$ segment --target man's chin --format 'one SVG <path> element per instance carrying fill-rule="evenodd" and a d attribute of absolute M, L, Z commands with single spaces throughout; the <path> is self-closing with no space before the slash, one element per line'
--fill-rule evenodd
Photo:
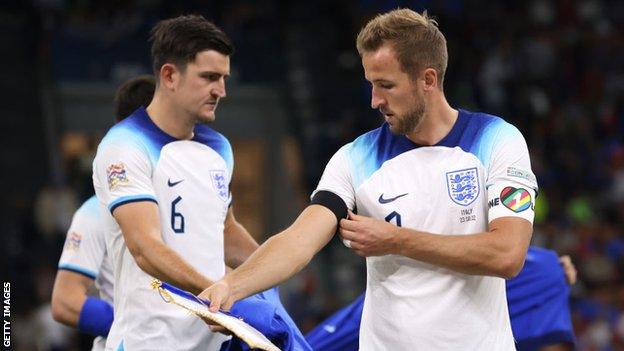
<path fill-rule="evenodd" d="M 389 128 L 390 132 L 396 135 L 404 134 L 403 130 L 400 125 L 388 123 Z"/>
<path fill-rule="evenodd" d="M 203 123 L 203 124 L 215 122 L 216 116 L 213 111 L 213 113 L 206 113 L 199 115 L 198 114 L 197 123 Z"/>

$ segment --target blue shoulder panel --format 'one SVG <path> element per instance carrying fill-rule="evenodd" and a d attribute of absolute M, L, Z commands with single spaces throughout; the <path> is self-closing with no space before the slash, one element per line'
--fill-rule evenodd
<path fill-rule="evenodd" d="M 391 132 L 387 123 L 384 123 L 381 127 L 362 135 L 346 146 L 353 179 L 353 184 L 356 189 L 376 171 L 379 169 L 384 162 L 395 157 L 400 154 L 418 147 L 418 146 L 403 135 L 396 135 Z"/>
<path fill-rule="evenodd" d="M 233 169 L 233 164 L 234 164 L 232 148 L 227 138 L 218 132 L 203 124 L 199 124 L 195 127 L 193 140 L 208 146 L 219 154 L 225 161 L 231 176 Z"/>
<path fill-rule="evenodd" d="M 502 136 L 509 134 L 515 136 L 520 135 L 516 128 L 502 119 L 491 115 L 460 110 L 457 120 L 449 133 L 434 146 L 442 146 L 451 148 L 459 147 L 466 152 L 474 154 L 484 166 L 488 167 L 492 150 L 495 142 Z M 354 187 L 357 188 L 387 161 L 405 152 L 425 146 L 415 144 L 403 135 L 396 135 L 391 132 L 386 122 L 381 127 L 362 135 L 346 146 L 353 179 Z"/>
<path fill-rule="evenodd" d="M 143 107 L 141 107 L 128 117 L 111 128 L 105 137 L 102 141 L 101 145 L 111 142 L 117 142 L 119 141 L 133 143 L 139 147 L 144 148 L 148 154 L 152 165 L 155 165 L 159 158 L 162 147 L 168 143 L 178 140 L 167 134 L 154 124 Z"/>
<path fill-rule="evenodd" d="M 488 168 L 490 163 L 492 151 L 495 143 L 500 140 L 510 137 L 522 137 L 516 128 L 499 117 L 487 114 L 470 112 L 464 110 L 460 110 L 458 120 L 452 130 L 438 145 L 451 147 L 458 146 L 466 152 L 474 154 L 480 161 L 484 167 Z"/>

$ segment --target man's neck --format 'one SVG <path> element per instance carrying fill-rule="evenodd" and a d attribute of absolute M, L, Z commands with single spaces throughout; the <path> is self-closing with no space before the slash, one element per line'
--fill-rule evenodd
<path fill-rule="evenodd" d="M 430 103 L 421 122 L 414 131 L 406 135 L 406 137 L 416 144 L 423 145 L 435 145 L 445 137 L 452 129 L 458 117 L 458 111 L 452 108 L 448 103 L 443 95 L 438 97 L 435 103 Z"/>
<path fill-rule="evenodd" d="M 163 131 L 176 139 L 185 140 L 192 139 L 194 135 L 194 123 L 190 122 L 185 113 L 177 110 L 172 102 L 168 101 L 166 97 L 156 93 L 153 100 L 146 109 L 151 120 Z"/>

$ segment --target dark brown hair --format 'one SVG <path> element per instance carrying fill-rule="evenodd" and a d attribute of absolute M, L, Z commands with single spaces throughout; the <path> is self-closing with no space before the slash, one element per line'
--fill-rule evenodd
<path fill-rule="evenodd" d="M 131 114 L 137 109 L 142 106 L 146 107 L 149 105 L 153 97 L 155 89 L 155 78 L 151 75 L 143 75 L 131 79 L 122 84 L 117 90 L 114 97 L 115 117 L 115 122 L 119 122 Z"/>
<path fill-rule="evenodd" d="M 231 56 L 234 51 L 234 47 L 227 35 L 211 22 L 199 15 L 186 15 L 160 21 L 153 28 L 151 32 L 150 41 L 152 44 L 151 51 L 154 75 L 158 79 L 161 67 L 167 63 L 174 63 L 180 70 L 184 71 L 187 63 L 194 61 L 197 53 L 207 50 L 214 50 L 226 56 Z"/>

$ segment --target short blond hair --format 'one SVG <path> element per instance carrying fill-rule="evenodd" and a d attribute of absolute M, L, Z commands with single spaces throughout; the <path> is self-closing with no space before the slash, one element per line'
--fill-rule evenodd
<path fill-rule="evenodd" d="M 421 14 L 408 9 L 398 9 L 377 16 L 368 22 L 358 35 L 356 43 L 360 56 L 367 52 L 376 51 L 386 43 L 390 43 L 395 51 L 399 62 L 403 71 L 409 74 L 416 73 L 427 68 L 434 68 L 438 74 L 438 87 L 442 88 L 444 77 L 448 62 L 448 55 L 446 39 L 439 29 L 436 21 L 428 16 L 426 11 Z"/>

